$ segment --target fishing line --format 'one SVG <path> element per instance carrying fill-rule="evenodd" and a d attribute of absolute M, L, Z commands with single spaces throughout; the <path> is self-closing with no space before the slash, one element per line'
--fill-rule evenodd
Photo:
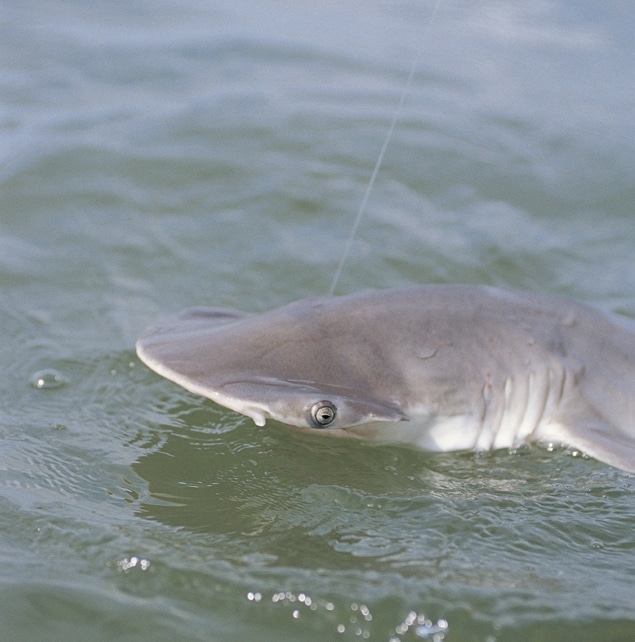
<path fill-rule="evenodd" d="M 405 85 L 402 91 L 399 102 L 394 114 L 367 186 L 344 249 L 328 292 L 328 296 L 333 296 L 339 280 L 344 265 L 349 255 L 361 221 L 365 212 L 369 197 L 373 187 L 394 130 L 403 109 L 404 103 L 412 83 L 416 71 L 418 56 L 413 62 Z M 441 0 L 437 0 L 430 18 L 424 30 L 422 38 L 425 41 L 440 6 Z"/>

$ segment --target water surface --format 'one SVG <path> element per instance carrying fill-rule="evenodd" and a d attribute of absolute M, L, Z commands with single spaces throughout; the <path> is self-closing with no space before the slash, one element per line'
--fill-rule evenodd
<path fill-rule="evenodd" d="M 302 435 L 271 423 L 265 429 L 157 377 L 138 362 L 132 345 L 143 328 L 159 316 L 199 303 L 259 311 L 327 290 L 413 60 L 417 63 L 414 79 L 337 293 L 428 283 L 483 283 L 556 293 L 635 317 L 635 135 L 633 11 L 625 2 L 441 2 L 432 25 L 433 2 L 323 2 L 311 7 L 279 2 L 7 2 L 0 25 L 0 328 L 1 397 L 0 416 L 0 619 L 6 639 L 53 640 L 479 640 L 627 640 L 635 638 L 635 484 L 632 476 L 568 450 L 438 454 Z"/>

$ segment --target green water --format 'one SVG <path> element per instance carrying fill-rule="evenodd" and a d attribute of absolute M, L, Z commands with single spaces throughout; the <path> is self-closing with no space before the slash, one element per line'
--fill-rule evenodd
<path fill-rule="evenodd" d="M 0 27 L 0 430 L 0 638 L 10 640 L 376 640 L 380 641 L 635 640 L 635 484 L 633 476 L 566 450 L 439 454 L 298 434 L 274 423 L 263 428 L 159 378 L 139 363 L 132 347 L 140 331 L 159 316 L 199 303 L 259 311 L 327 290 L 413 60 L 419 61 L 411 89 L 337 292 L 435 282 L 476 282 L 553 292 L 635 317 L 635 78 L 634 11 L 626 2 L 442 2 L 431 26 L 432 2 L 325 2 L 306 7 L 280 2 L 5 2 Z"/>

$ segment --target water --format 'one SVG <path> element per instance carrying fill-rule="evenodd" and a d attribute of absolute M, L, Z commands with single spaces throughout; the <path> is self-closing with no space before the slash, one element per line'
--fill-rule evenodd
<path fill-rule="evenodd" d="M 413 60 L 418 70 L 338 287 L 338 293 L 433 282 L 476 282 L 553 292 L 635 317 L 635 219 L 634 14 L 628 2 L 443 2 L 423 41 L 434 3 L 323 2 L 309 8 L 278 2 L 51 2 L 5 2 L 0 23 L 0 319 L 0 386 L 0 619 L 4 640 L 176 640 L 629 640 L 635 638 L 635 485 L 632 476 L 566 450 L 439 454 L 302 435 L 273 424 L 258 430 L 250 421 L 187 393 L 143 368 L 133 352 L 134 339 L 157 316 L 199 303 L 262 311 L 304 296 L 326 292 Z"/>

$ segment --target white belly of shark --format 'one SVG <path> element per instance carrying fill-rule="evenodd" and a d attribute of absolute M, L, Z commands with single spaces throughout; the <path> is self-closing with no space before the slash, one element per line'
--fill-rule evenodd
<path fill-rule="evenodd" d="M 356 436 L 387 442 L 413 444 L 425 450 L 441 452 L 464 450 L 486 451 L 500 449 L 515 449 L 524 444 L 535 442 L 546 444 L 563 444 L 567 442 L 566 429 L 562 424 L 553 421 L 561 397 L 557 377 L 550 372 L 538 376 L 531 373 L 526 379 L 508 380 L 499 395 L 494 395 L 491 390 L 484 388 L 483 410 L 482 414 L 460 414 L 452 416 L 431 415 L 426 407 L 414 405 L 408 408 L 409 421 L 401 423 L 377 422 L 359 427 L 354 426 L 345 431 Z"/>
<path fill-rule="evenodd" d="M 301 429 L 412 444 L 434 451 L 511 448 L 532 442 L 568 445 L 611 465 L 635 473 L 635 324 L 630 320 L 556 297 L 480 286 L 440 285 L 333 297 L 306 299 L 260 315 L 214 308 L 194 308 L 152 324 L 137 341 L 138 356 L 153 370 L 187 389 L 252 418 L 260 426 L 269 418 Z"/>

